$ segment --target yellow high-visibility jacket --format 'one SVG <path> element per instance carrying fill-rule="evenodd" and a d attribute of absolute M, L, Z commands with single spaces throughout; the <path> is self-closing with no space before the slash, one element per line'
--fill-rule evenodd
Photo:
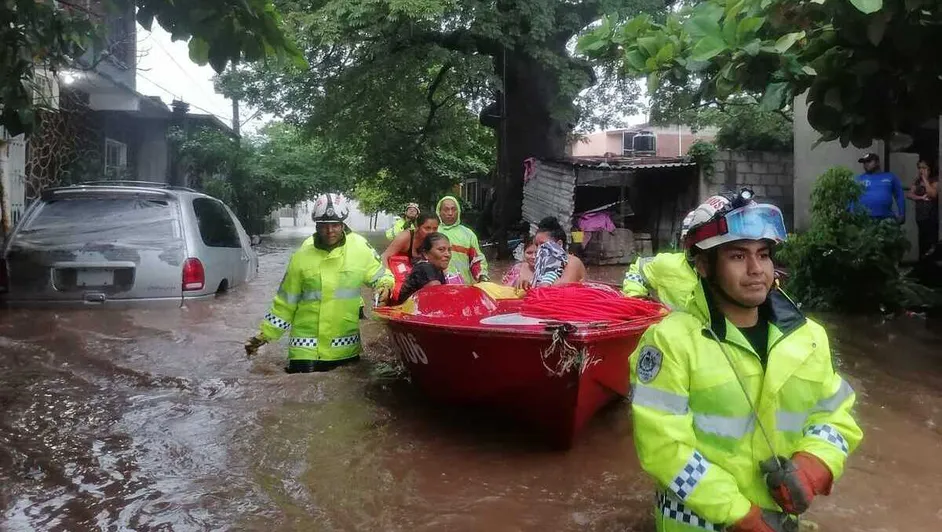
<path fill-rule="evenodd" d="M 852 387 L 834 371 L 826 331 L 804 316 L 780 290 L 773 290 L 762 311 L 769 317 L 768 354 L 766 368 L 742 332 L 708 305 L 703 286 L 697 285 L 684 311 L 676 311 L 646 331 L 631 359 L 632 408 L 635 443 L 642 467 L 658 481 L 656 521 L 659 532 L 721 530 L 744 517 L 753 504 L 773 511 L 781 511 L 769 493 L 758 465 L 774 455 L 789 457 L 801 450 L 821 459 L 831 471 L 835 481 L 841 477 L 848 454 L 856 450 L 863 433 L 850 413 L 856 397 Z M 719 345 L 722 341 L 757 410 L 758 418 L 770 433 L 774 452 L 763 436 L 742 387 Z"/>
<path fill-rule="evenodd" d="M 673 253 L 660 253 L 652 257 L 641 257 L 631 264 L 624 277 L 622 291 L 625 295 L 633 297 L 650 297 L 657 300 L 673 309 L 680 309 L 684 307 L 686 300 L 691 294 L 698 283 L 698 276 L 682 251 Z"/>
<path fill-rule="evenodd" d="M 347 359 L 360 355 L 359 310 L 361 303 L 361 286 L 368 285 L 374 288 L 382 286 L 392 287 L 393 277 L 383 266 L 378 255 L 363 237 L 354 233 L 348 233 L 344 244 L 328 252 L 311 245 L 303 245 L 291 258 L 286 273 L 270 310 L 261 324 L 261 332 L 268 341 L 277 341 L 285 332 L 290 330 L 288 358 L 292 360 L 317 360 L 334 361 Z"/>
<path fill-rule="evenodd" d="M 442 222 L 438 230 L 449 238 L 452 253 L 447 274 L 460 275 L 463 280 L 464 284 L 474 284 L 480 275 L 488 276 L 488 263 L 474 231 L 461 223 L 461 208 L 459 200 L 453 196 L 445 196 L 438 203 L 436 207 L 436 213 L 440 215 L 442 203 L 446 200 L 454 201 L 458 209 L 458 218 L 454 225 L 446 225 Z"/>

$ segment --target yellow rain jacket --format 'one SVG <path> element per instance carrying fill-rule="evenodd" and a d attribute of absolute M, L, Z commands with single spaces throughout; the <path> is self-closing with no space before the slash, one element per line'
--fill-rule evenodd
<path fill-rule="evenodd" d="M 362 351 L 359 330 L 359 309 L 361 305 L 361 287 L 366 284 L 374 288 L 393 285 L 393 277 L 382 265 L 379 256 L 363 237 L 354 233 L 348 233 L 344 244 L 328 252 L 311 245 L 303 245 L 291 258 L 284 278 L 269 311 L 261 325 L 261 332 L 268 341 L 276 341 L 287 331 L 291 330 L 288 354 L 289 360 L 315 360 L 336 361 L 355 357 Z"/>
<path fill-rule="evenodd" d="M 625 295 L 633 297 L 650 297 L 657 300 L 673 309 L 682 309 L 698 283 L 698 276 L 682 251 L 675 253 L 660 253 L 653 257 L 641 257 L 631 264 L 624 277 L 622 291 Z"/>
<path fill-rule="evenodd" d="M 385 235 L 388 240 L 391 241 L 400 233 L 405 230 L 406 224 L 406 219 L 402 217 L 396 217 L 392 226 L 386 230 Z"/>
<path fill-rule="evenodd" d="M 767 365 L 764 369 L 759 357 L 741 332 L 708 305 L 703 286 L 697 284 L 685 312 L 675 312 L 645 332 L 631 360 L 632 407 L 635 443 L 642 466 L 659 484 L 655 512 L 658 532 L 721 530 L 743 518 L 753 504 L 773 511 L 782 511 L 769 494 L 758 464 L 774 455 L 761 432 L 743 390 L 711 330 L 727 349 L 771 438 L 775 455 L 789 457 L 801 450 L 821 459 L 832 472 L 835 482 L 842 476 L 846 458 L 862 440 L 862 432 L 850 413 L 856 397 L 852 387 L 833 370 L 827 335 L 821 326 L 804 317 L 786 295 L 774 289 L 762 310 L 769 320 Z"/>
<path fill-rule="evenodd" d="M 454 225 L 446 225 L 442 222 L 438 230 L 450 239 L 452 253 L 450 263 L 446 274 L 457 274 L 461 276 L 465 284 L 473 284 L 479 275 L 488 275 L 488 264 L 475 233 L 469 228 L 461 224 L 461 208 L 460 203 L 454 196 L 445 196 L 438 203 L 436 207 L 436 213 L 440 216 L 442 202 L 449 200 L 454 201 L 458 209 L 458 217 Z"/>

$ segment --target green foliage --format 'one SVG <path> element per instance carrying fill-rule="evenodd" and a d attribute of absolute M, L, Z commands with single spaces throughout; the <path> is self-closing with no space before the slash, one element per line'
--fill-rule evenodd
<path fill-rule="evenodd" d="M 715 138 L 715 142 L 719 148 L 727 150 L 750 151 L 790 152 L 793 148 L 793 124 L 789 112 L 763 111 L 756 102 L 739 104 L 725 105 L 718 122 L 719 129 Z"/>
<path fill-rule="evenodd" d="M 577 108 L 573 101 L 595 81 L 596 72 L 583 60 L 571 57 L 567 44 L 603 12 L 636 13 L 644 9 L 663 8 L 664 0 L 528 0 L 508 2 L 421 0 L 382 2 L 371 0 L 279 0 L 285 30 L 302 48 L 310 68 L 281 63 L 256 64 L 219 77 L 218 89 L 304 128 L 305 133 L 330 145 L 331 157 L 347 162 L 357 176 L 361 195 L 369 201 L 381 190 L 387 195 L 378 201 L 387 209 L 411 201 L 426 202 L 469 174 L 488 173 L 496 164 L 496 132 L 503 114 L 507 134 L 500 144 L 506 147 L 507 198 L 522 190 L 523 159 L 532 156 L 563 156 L 570 127 L 578 122 L 579 113 L 604 121 L 614 113 L 591 112 L 603 99 L 624 98 L 624 111 L 637 92 L 614 74 L 615 68 L 604 69 L 600 91 L 588 92 Z M 478 113 L 489 108 L 488 128 L 481 125 Z M 494 103 L 506 100 L 504 112 Z"/>
<path fill-rule="evenodd" d="M 349 192 L 351 180 L 325 161 L 321 147 L 317 143 L 304 140 L 297 129 L 282 123 L 274 123 L 265 128 L 260 137 L 243 139 L 242 143 L 214 129 L 201 130 L 193 133 L 182 145 L 181 154 L 190 173 L 206 193 L 221 199 L 231 206 L 251 234 L 266 233 L 269 214 L 278 208 L 298 203 L 325 192 Z"/>
<path fill-rule="evenodd" d="M 869 146 L 873 138 L 888 138 L 893 132 L 912 130 L 926 119 L 941 113 L 940 83 L 942 64 L 937 55 L 924 53 L 942 46 L 942 3 L 934 0 L 736 0 L 699 0 L 668 16 L 662 23 L 644 15 L 622 22 L 606 19 L 603 24 L 580 40 L 579 49 L 588 56 L 619 65 L 628 76 L 647 76 L 649 90 L 656 99 L 660 93 L 685 98 L 690 105 L 724 100 L 741 93 L 757 95 L 765 110 L 786 109 L 794 96 L 808 92 L 808 120 L 825 141 L 839 140 L 842 145 Z"/>
<path fill-rule="evenodd" d="M 715 173 L 715 159 L 717 151 L 717 147 L 712 143 L 701 140 L 696 140 L 688 149 L 687 155 L 693 159 L 698 165 L 703 173 L 704 177 L 708 179 L 712 177 Z"/>
<path fill-rule="evenodd" d="M 872 220 L 860 206 L 849 208 L 859 200 L 862 190 L 849 169 L 832 168 L 819 178 L 812 193 L 811 225 L 806 232 L 791 236 L 777 256 L 789 270 L 786 291 L 811 309 L 863 312 L 925 304 L 932 300 L 930 291 L 905 276 L 899 264 L 909 244 L 896 222 Z"/>
<path fill-rule="evenodd" d="M 32 131 L 36 120 L 36 110 L 50 107 L 41 97 L 46 78 L 65 68 L 90 69 L 102 59 L 104 34 L 107 28 L 107 15 L 127 10 L 130 0 L 104 0 L 99 7 L 87 8 L 88 2 L 55 2 L 51 0 L 4 0 L 0 6 L 0 124 L 13 134 Z M 253 61 L 272 56 L 288 59 L 299 68 L 304 62 L 294 43 L 287 40 L 280 28 L 280 17 L 270 0 L 136 0 L 137 20 L 148 30 L 155 20 L 171 34 L 174 40 L 189 40 L 191 59 L 200 64 L 209 63 L 220 73 L 229 62 Z"/>

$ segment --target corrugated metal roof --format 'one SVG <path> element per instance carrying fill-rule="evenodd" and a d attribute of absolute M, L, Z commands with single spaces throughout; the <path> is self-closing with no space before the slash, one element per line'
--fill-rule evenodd
<path fill-rule="evenodd" d="M 567 164 L 581 168 L 588 168 L 600 171 L 616 171 L 646 169 L 652 169 L 696 166 L 696 162 L 687 157 L 608 157 L 580 156 L 578 157 L 571 157 L 552 161 L 558 163 Z"/>

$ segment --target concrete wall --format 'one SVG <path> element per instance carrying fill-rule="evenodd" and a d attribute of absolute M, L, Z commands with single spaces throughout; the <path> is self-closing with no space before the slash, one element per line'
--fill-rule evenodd
<path fill-rule="evenodd" d="M 152 120 L 142 121 L 142 125 L 147 124 L 140 129 L 139 146 L 137 161 L 137 179 L 147 181 L 166 183 L 168 179 L 168 145 L 166 137 L 167 129 L 167 123 L 163 121 Z"/>
<path fill-rule="evenodd" d="M 787 227 L 791 230 L 794 226 L 795 215 L 794 176 L 793 157 L 791 153 L 719 151 L 716 156 L 713 178 L 702 177 L 700 191 L 701 201 L 707 197 L 723 191 L 738 190 L 745 187 L 752 189 L 758 201 L 774 204 L 782 210 Z"/>
<path fill-rule="evenodd" d="M 862 166 L 857 162 L 863 152 L 868 151 L 882 155 L 884 151 L 883 141 L 874 141 L 870 147 L 862 149 L 851 146 L 844 148 L 837 141 L 816 144 L 820 136 L 810 125 L 807 118 L 807 100 L 803 94 L 794 100 L 794 158 L 795 164 L 794 187 L 795 209 L 795 226 L 797 230 L 806 230 L 810 223 L 810 198 L 813 187 L 819 176 L 829 169 L 836 166 L 844 166 L 859 174 Z"/>

